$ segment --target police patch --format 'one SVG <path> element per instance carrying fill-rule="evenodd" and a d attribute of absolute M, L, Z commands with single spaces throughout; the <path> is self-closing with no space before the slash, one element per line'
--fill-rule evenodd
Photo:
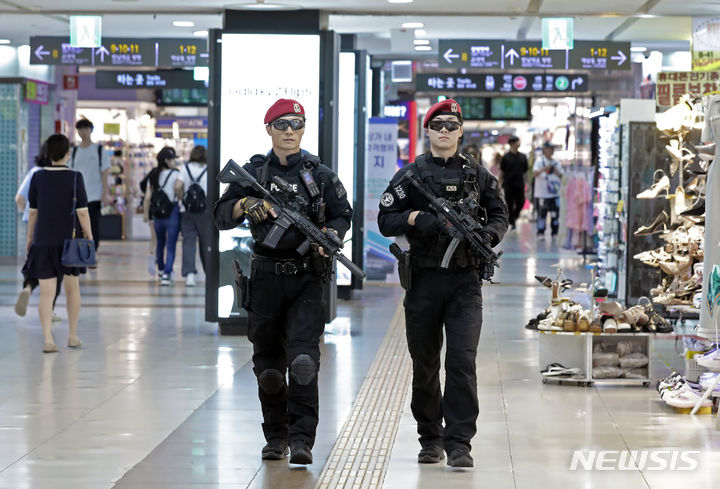
<path fill-rule="evenodd" d="M 388 192 L 385 192 L 381 197 L 380 202 L 382 206 L 386 207 L 390 207 L 394 202 L 394 198 L 392 194 Z"/>
<path fill-rule="evenodd" d="M 402 186 L 401 185 L 397 185 L 394 189 L 395 192 L 399 198 L 399 199 L 403 199 L 406 198 L 406 194 Z"/>

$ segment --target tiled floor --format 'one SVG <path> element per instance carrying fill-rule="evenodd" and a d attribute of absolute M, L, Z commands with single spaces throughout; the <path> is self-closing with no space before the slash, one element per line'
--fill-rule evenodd
<path fill-rule="evenodd" d="M 258 454 L 262 443 L 256 387 L 250 364 L 251 347 L 245 337 L 218 337 L 216 325 L 203 322 L 203 288 L 186 288 L 180 280 L 173 288 L 159 288 L 145 271 L 145 243 L 104 243 L 100 250 L 101 267 L 82 282 L 84 307 L 79 329 L 84 349 L 43 356 L 34 295 L 27 317 L 18 319 L 12 309 L 19 286 L 19 265 L 0 265 L 0 489 L 204 488 L 316 488 L 337 439 L 355 415 L 354 403 L 359 392 L 375 392 L 378 378 L 368 376 L 403 295 L 398 288 L 371 286 L 356 294 L 356 300 L 340 303 L 338 320 L 329 326 L 322 345 L 321 384 L 321 417 L 313 464 L 306 468 L 289 467 L 286 461 L 262 463 Z M 576 253 L 558 252 L 551 242 L 535 243 L 527 223 L 503 242 L 506 254 L 495 285 L 484 287 L 484 324 L 478 360 L 481 415 L 473 444 L 474 470 L 451 470 L 444 465 L 418 466 L 415 426 L 407 399 L 398 417 L 396 440 L 383 440 L 390 447 L 382 487 L 394 489 L 491 487 L 498 488 L 616 487 L 621 488 L 718 487 L 715 477 L 720 471 L 720 436 L 710 416 L 690 417 L 671 413 L 653 390 L 639 387 L 578 387 L 541 384 L 538 377 L 537 335 L 523 328 L 525 321 L 539 312 L 547 298 L 547 290 L 535 285 L 533 274 L 553 274 L 552 264 L 560 263 L 568 276 L 582 282 L 588 275 Z M 569 471 L 575 449 L 646 450 L 659 448 L 701 451 L 700 466 L 694 471 L 645 470 L 607 471 Z M 681 365 L 671 341 L 656 341 L 656 356 L 671 365 Z M 54 327 L 57 344 L 63 344 L 68 327 L 64 321 Z M 356 487 L 372 487 L 373 477 L 360 478 L 355 472 Z M 660 360 L 653 376 L 665 375 L 669 368 Z"/>

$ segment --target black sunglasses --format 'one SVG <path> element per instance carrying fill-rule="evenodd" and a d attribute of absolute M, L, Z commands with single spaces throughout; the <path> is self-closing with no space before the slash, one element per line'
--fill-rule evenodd
<path fill-rule="evenodd" d="M 445 120 L 447 121 L 439 120 L 429 121 L 428 125 L 429 129 L 437 132 L 441 131 L 443 127 L 451 132 L 458 130 L 462 125 L 459 121 Z"/>
<path fill-rule="evenodd" d="M 283 131 L 290 127 L 294 130 L 302 129 L 305 125 L 305 121 L 301 119 L 277 119 L 270 124 L 277 130 Z"/>
<path fill-rule="evenodd" d="M 463 125 L 457 121 L 430 121 L 427 126 L 434 131 L 441 132 L 443 127 L 451 132 L 456 131 Z"/>

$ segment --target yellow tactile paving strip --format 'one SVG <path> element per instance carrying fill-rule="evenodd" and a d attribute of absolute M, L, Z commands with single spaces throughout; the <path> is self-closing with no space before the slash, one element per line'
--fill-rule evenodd
<path fill-rule="evenodd" d="M 412 366 L 407 347 L 404 324 L 404 310 L 401 304 L 396 311 L 387 334 L 370 369 L 366 378 L 361 387 L 350 415 L 342 430 L 319 479 L 316 489 L 372 489 L 382 487 L 406 397 L 409 390 Z"/>

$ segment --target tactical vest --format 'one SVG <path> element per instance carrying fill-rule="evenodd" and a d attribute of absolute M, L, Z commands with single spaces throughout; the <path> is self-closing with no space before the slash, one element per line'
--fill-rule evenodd
<path fill-rule="evenodd" d="M 429 158 L 433 158 L 427 153 L 417 157 L 415 163 L 422 183 L 434 195 L 445 198 L 452 202 L 457 202 L 463 199 L 473 199 L 476 203 L 472 208 L 471 214 L 474 219 L 478 220 L 484 224 L 487 220 L 486 210 L 479 205 L 480 190 L 485 188 L 487 176 L 484 172 L 478 172 L 479 165 L 470 155 L 458 154 L 463 163 L 461 173 L 462 177 L 438 179 L 434 174 Z M 415 256 L 412 258 L 415 266 L 423 268 L 433 268 L 439 266 L 439 260 L 444 253 L 450 241 L 449 237 L 445 239 L 441 237 L 430 248 L 426 248 L 425 253 L 433 258 L 427 257 L 423 258 Z M 462 267 L 471 266 L 475 267 L 483 265 L 479 259 L 469 253 L 463 240 L 458 248 L 451 263 Z"/>
<path fill-rule="evenodd" d="M 280 192 L 272 181 L 270 167 L 271 155 L 255 155 L 250 160 L 257 170 L 259 184 L 274 194 L 285 204 L 293 207 L 311 220 L 320 227 L 324 226 L 325 218 L 325 205 L 322 197 L 324 189 L 317 174 L 317 169 L 321 162 L 319 158 L 308 153 L 302 153 L 302 168 L 298 173 L 282 175 L 283 179 L 293 186 L 295 193 L 291 194 Z"/>

